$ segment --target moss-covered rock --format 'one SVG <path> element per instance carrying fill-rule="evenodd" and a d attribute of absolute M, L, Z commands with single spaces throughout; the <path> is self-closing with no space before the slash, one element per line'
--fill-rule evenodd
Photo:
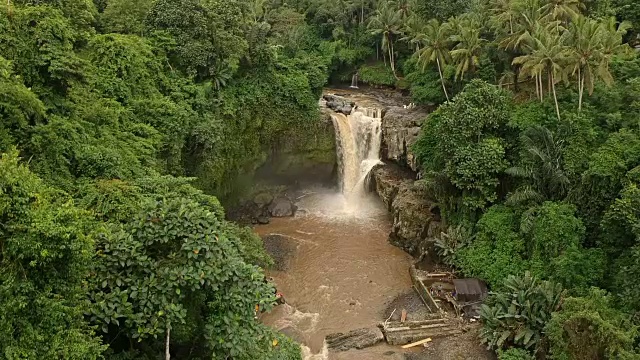
<path fill-rule="evenodd" d="M 260 181 L 287 184 L 304 182 L 329 184 L 335 180 L 336 152 L 335 131 L 329 113 L 323 113 L 320 121 L 303 126 L 305 127 L 294 128 L 280 136 L 271 148 L 270 153 L 265 163 L 258 169 L 256 177 Z"/>

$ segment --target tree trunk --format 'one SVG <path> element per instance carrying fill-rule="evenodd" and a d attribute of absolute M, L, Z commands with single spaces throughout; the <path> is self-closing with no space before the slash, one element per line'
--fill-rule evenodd
<path fill-rule="evenodd" d="M 398 79 L 395 68 L 395 63 L 394 48 L 391 36 L 389 36 L 388 39 L 389 43 L 390 63 L 393 74 L 396 79 Z"/>
<path fill-rule="evenodd" d="M 557 99 L 556 91 L 555 86 L 555 82 L 552 75 L 550 76 L 551 78 L 552 89 L 555 105 L 558 119 L 560 122 L 560 114 L 559 107 Z"/>
<path fill-rule="evenodd" d="M 444 93 L 447 100 L 448 102 L 449 100 L 449 99 L 444 80 L 442 72 L 440 63 L 439 58 L 436 58 L 437 62 L 438 69 Z"/>
<path fill-rule="evenodd" d="M 519 78 L 520 66 L 515 66 L 514 71 L 514 92 L 516 92 L 517 93 L 519 89 L 518 78 Z"/>
<path fill-rule="evenodd" d="M 166 334 L 165 353 L 165 360 L 170 360 L 170 322 L 168 322 L 167 325 Z"/>
<path fill-rule="evenodd" d="M 581 111 L 582 107 L 583 98 L 584 90 L 584 76 L 582 73 L 580 68 L 578 68 L 578 76 L 579 96 L 579 105 L 578 110 Z"/>
<path fill-rule="evenodd" d="M 540 94 L 539 99 L 541 103 L 544 101 L 544 91 L 543 82 L 542 73 L 539 73 L 537 76 L 537 80 L 539 83 L 540 90 Z"/>

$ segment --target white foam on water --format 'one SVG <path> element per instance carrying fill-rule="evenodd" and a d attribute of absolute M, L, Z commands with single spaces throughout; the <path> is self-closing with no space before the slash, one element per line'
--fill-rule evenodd
<path fill-rule="evenodd" d="M 328 360 L 329 358 L 329 354 L 328 347 L 326 341 L 325 341 L 323 345 L 322 350 L 318 353 L 313 353 L 310 348 L 304 345 L 301 345 L 301 349 L 302 357 L 305 360 Z"/>
<path fill-rule="evenodd" d="M 326 199 L 329 203 L 324 204 L 331 212 L 339 216 L 360 217 L 370 217 L 372 209 L 377 212 L 376 206 L 365 188 L 367 176 L 375 166 L 381 163 L 380 156 L 380 150 L 382 135 L 382 109 L 357 107 L 348 115 L 337 113 L 331 114 L 336 133 L 336 138 L 341 196 Z"/>

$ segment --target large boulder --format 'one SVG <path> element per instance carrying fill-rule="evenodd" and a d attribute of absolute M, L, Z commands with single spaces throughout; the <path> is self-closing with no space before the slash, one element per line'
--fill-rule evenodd
<path fill-rule="evenodd" d="M 387 109 L 382 121 L 382 157 L 386 160 L 392 161 L 402 166 L 406 166 L 414 171 L 418 171 L 418 164 L 414 155 L 411 149 L 412 145 L 417 141 L 422 125 L 428 114 L 426 110 L 418 108 L 408 109 L 401 107 L 394 106 Z"/>
<path fill-rule="evenodd" d="M 350 115 L 352 110 L 355 106 L 355 102 L 340 96 L 331 94 L 327 94 L 322 96 L 326 102 L 326 106 L 330 109 L 336 112 L 345 114 L 346 115 Z"/>
<path fill-rule="evenodd" d="M 285 197 L 278 197 L 272 201 L 268 208 L 269 214 L 273 217 L 290 217 L 295 215 L 297 208 L 291 200 Z"/>
<path fill-rule="evenodd" d="M 265 207 L 271 204 L 274 198 L 273 194 L 272 194 L 268 192 L 261 192 L 254 196 L 253 201 L 255 205 L 261 208 Z"/>
<path fill-rule="evenodd" d="M 375 345 L 380 342 L 383 341 L 384 337 L 380 329 L 376 327 L 374 328 L 364 328 L 351 331 L 347 333 L 339 333 L 327 335 L 325 338 L 328 348 L 335 351 L 346 351 L 352 349 L 361 349 Z"/>
<path fill-rule="evenodd" d="M 441 225 L 437 207 L 429 199 L 428 195 L 419 187 L 414 184 L 412 173 L 392 164 L 384 164 L 373 169 L 372 187 L 386 205 L 393 218 L 392 228 L 389 237 L 391 243 L 416 256 L 426 255 L 433 261 L 437 261 L 435 246 L 435 237 L 439 234 Z"/>

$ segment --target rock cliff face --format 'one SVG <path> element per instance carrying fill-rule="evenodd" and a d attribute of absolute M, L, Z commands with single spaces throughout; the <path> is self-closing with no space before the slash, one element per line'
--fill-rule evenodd
<path fill-rule="evenodd" d="M 436 261 L 434 242 L 434 237 L 440 232 L 440 218 L 438 211 L 428 199 L 427 193 L 425 194 L 416 186 L 410 172 L 392 163 L 387 163 L 374 168 L 372 175 L 372 186 L 385 204 L 392 216 L 393 224 L 390 236 L 390 242 L 415 256 L 419 256 L 425 253 L 431 260 Z"/>
<path fill-rule="evenodd" d="M 310 122 L 307 129 L 294 129 L 285 134 L 273 145 L 266 161 L 257 171 L 256 179 L 261 182 L 268 182 L 280 184 L 309 183 L 318 183 L 331 184 L 335 181 L 336 154 L 335 132 L 331 118 L 327 112 L 322 112 L 320 122 Z"/>
<path fill-rule="evenodd" d="M 382 122 L 382 157 L 385 163 L 375 168 L 371 176 L 373 189 L 380 197 L 387 207 L 393 219 L 392 229 L 389 237 L 391 243 L 401 248 L 414 256 L 420 256 L 426 253 L 428 260 L 436 261 L 435 238 L 440 232 L 440 221 L 439 210 L 434 207 L 427 194 L 414 184 L 419 166 L 411 150 L 412 145 L 417 141 L 422 123 L 427 119 L 428 113 L 426 109 L 408 109 L 397 106 L 391 106 L 386 109 Z"/>
<path fill-rule="evenodd" d="M 411 146 L 415 143 L 419 135 L 421 126 L 427 117 L 427 112 L 422 109 L 406 109 L 398 106 L 388 108 L 383 118 L 382 127 L 383 144 L 382 145 L 382 153 L 383 159 L 388 160 L 409 168 L 415 172 L 418 170 L 418 165 L 414 156 L 411 150 Z"/>

